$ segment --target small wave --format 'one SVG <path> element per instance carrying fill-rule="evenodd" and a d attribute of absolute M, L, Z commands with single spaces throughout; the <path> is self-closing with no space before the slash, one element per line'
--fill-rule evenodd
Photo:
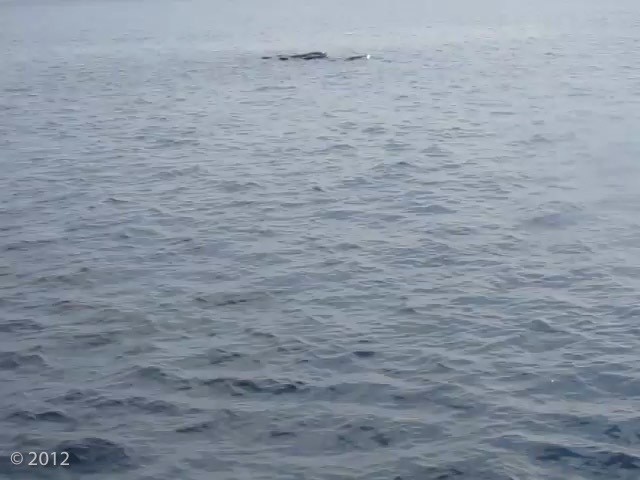
<path fill-rule="evenodd" d="M 583 243 L 579 242 L 574 242 L 576 243 L 557 244 L 549 247 L 549 252 L 556 254 L 589 254 L 593 253 L 593 249 L 587 245 Z"/>
<path fill-rule="evenodd" d="M 272 430 L 269 434 L 270 437 L 273 438 L 292 437 L 294 437 L 297 435 L 293 432 L 276 430 Z"/>
<path fill-rule="evenodd" d="M 401 160 L 396 162 L 390 163 L 379 163 L 373 166 L 372 170 L 377 172 L 381 172 L 385 174 L 389 174 L 389 173 L 397 171 L 401 171 L 410 168 L 415 168 L 415 164 L 405 160 Z"/>
<path fill-rule="evenodd" d="M 59 273 L 51 275 L 45 275 L 41 276 L 35 280 L 35 283 L 63 283 L 71 285 L 75 285 L 82 284 L 86 283 L 87 279 L 86 279 L 89 268 L 83 267 L 70 272 L 64 273 Z"/>
<path fill-rule="evenodd" d="M 27 319 L 22 320 L 12 320 L 0 323 L 0 332 L 5 333 L 37 332 L 44 330 L 44 326 L 37 322 L 33 320 Z"/>
<path fill-rule="evenodd" d="M 129 200 L 119 198 L 111 196 L 112 197 L 108 197 L 105 201 L 108 203 L 117 204 L 124 204 L 132 202 Z"/>
<path fill-rule="evenodd" d="M 535 319 L 531 321 L 530 325 L 530 329 L 538 332 L 549 333 L 557 333 L 561 331 L 555 328 L 547 321 L 543 319 Z"/>
<path fill-rule="evenodd" d="M 577 430 L 576 433 L 580 435 L 587 435 L 596 441 L 604 444 L 608 442 L 612 442 L 623 447 L 631 447 L 638 444 L 640 440 L 640 418 L 636 420 L 624 420 L 620 423 L 612 423 L 610 418 L 603 416 L 599 416 L 572 414 L 561 413 L 546 416 L 550 423 L 557 423 L 565 431 Z"/>
<path fill-rule="evenodd" d="M 313 151 L 312 153 L 315 154 L 326 155 L 335 152 L 339 152 L 354 151 L 357 149 L 353 145 L 345 143 L 336 143 L 327 147 Z"/>
<path fill-rule="evenodd" d="M 411 145 L 407 143 L 403 142 L 393 141 L 387 141 L 384 146 L 384 149 L 389 152 L 403 151 L 407 150 L 411 148 Z"/>
<path fill-rule="evenodd" d="M 62 412 L 61 411 L 51 410 L 40 412 L 36 412 L 25 410 L 19 410 L 7 416 L 7 420 L 14 421 L 43 422 L 66 423 L 74 423 L 73 419 Z"/>
<path fill-rule="evenodd" d="M 322 212 L 323 217 L 328 218 L 334 220 L 348 220 L 360 214 L 360 210 L 352 209 L 327 209 Z"/>
<path fill-rule="evenodd" d="M 172 179 L 182 177 L 199 177 L 204 175 L 208 172 L 199 165 L 188 165 L 181 167 L 177 167 L 166 170 L 160 170 L 154 173 L 153 176 L 159 178 Z"/>
<path fill-rule="evenodd" d="M 532 227 L 548 229 L 563 229 L 578 224 L 580 219 L 576 214 L 564 212 L 554 212 L 534 216 L 525 222 L 528 226 Z"/>
<path fill-rule="evenodd" d="M 629 452 L 621 451 L 612 451 L 590 447 L 571 447 L 555 444 L 537 444 L 535 447 L 535 458 L 540 461 L 545 462 L 559 462 L 566 465 L 567 464 L 580 471 L 589 470 L 596 470 L 602 473 L 607 472 L 636 470 L 640 470 L 640 457 Z"/>
<path fill-rule="evenodd" d="M 173 373 L 171 373 L 160 367 L 154 366 L 147 366 L 145 367 L 138 367 L 132 370 L 132 371 L 129 375 L 144 381 L 150 381 L 164 385 L 179 390 L 188 390 L 194 387 L 192 383 L 187 379 Z"/>
<path fill-rule="evenodd" d="M 300 393 L 307 389 L 306 383 L 299 381 L 280 381 L 272 379 L 258 379 L 254 380 L 250 379 L 230 378 L 215 378 L 211 379 L 202 379 L 196 380 L 199 384 L 221 390 L 233 396 L 243 396 L 251 394 L 260 394 L 279 395 Z"/>
<path fill-rule="evenodd" d="M 74 312 L 87 311 L 94 311 L 95 306 L 78 301 L 72 300 L 59 300 L 51 304 L 51 308 L 53 312 L 60 314 L 65 314 Z"/>
<path fill-rule="evenodd" d="M 358 250 L 362 250 L 362 246 L 355 243 L 349 242 L 342 242 L 334 246 L 334 250 L 343 252 L 347 251 Z M 341 261 L 337 261 L 333 259 L 326 261 L 329 262 L 324 264 L 332 265 L 342 263 Z"/>
<path fill-rule="evenodd" d="M 278 339 L 277 335 L 273 334 L 273 333 L 260 330 L 251 327 L 244 330 L 244 332 L 256 337 L 266 338 L 271 339 Z"/>
<path fill-rule="evenodd" d="M 367 443 L 373 444 L 373 446 L 388 447 L 392 442 L 391 437 L 377 428 L 369 424 L 359 425 L 355 425 L 348 423 L 341 426 L 339 430 L 338 439 L 343 441 L 351 445 L 356 445 L 360 448 L 367 448 Z"/>
<path fill-rule="evenodd" d="M 224 181 L 220 186 L 222 191 L 230 193 L 244 192 L 253 189 L 261 187 L 259 183 L 252 181 Z"/>
<path fill-rule="evenodd" d="M 16 370 L 29 367 L 43 368 L 47 365 L 44 357 L 36 353 L 27 354 L 29 353 L 11 352 L 0 352 L 0 369 L 9 370 Z"/>
<path fill-rule="evenodd" d="M 210 364 L 215 365 L 219 365 L 224 364 L 243 357 L 244 356 L 236 352 L 232 352 L 220 348 L 216 349 L 213 349 L 208 352 L 207 356 Z"/>
<path fill-rule="evenodd" d="M 176 404 L 161 400 L 137 396 L 124 398 L 116 398 L 100 396 L 89 400 L 88 404 L 103 411 L 105 409 L 116 409 L 126 411 L 135 410 L 150 414 L 161 414 L 173 416 L 183 415 L 187 411 L 192 412 L 198 412 L 198 410 L 182 408 Z"/>
<path fill-rule="evenodd" d="M 526 139 L 521 140 L 512 142 L 509 144 L 513 146 L 520 146 L 518 145 L 527 146 L 545 145 L 555 143 L 552 139 L 542 134 L 534 134 L 534 135 Z"/>
<path fill-rule="evenodd" d="M 176 433 L 181 433 L 185 434 L 190 433 L 202 433 L 213 429 L 216 423 L 212 421 L 205 421 L 197 423 L 176 428 Z"/>
<path fill-rule="evenodd" d="M 538 208 L 544 212 L 538 213 L 524 221 L 525 225 L 540 228 L 551 228 L 556 229 L 576 225 L 582 220 L 583 214 L 581 208 L 574 204 L 563 202 L 550 202 Z"/>
<path fill-rule="evenodd" d="M 31 92 L 31 88 L 25 86 L 21 87 L 16 86 L 14 87 L 6 87 L 4 90 L 5 93 L 27 93 Z"/>
<path fill-rule="evenodd" d="M 39 247 L 46 246 L 59 241 L 59 239 L 53 238 L 44 239 L 28 240 L 23 240 L 16 242 L 10 243 L 4 246 L 5 251 L 27 251 L 34 248 Z"/>
<path fill-rule="evenodd" d="M 414 165 L 410 162 L 402 160 L 403 161 L 399 161 L 392 165 L 399 167 L 413 167 Z"/>
<path fill-rule="evenodd" d="M 420 313 L 415 307 L 407 306 L 400 308 L 398 311 L 399 314 L 404 315 L 419 315 Z"/>
<path fill-rule="evenodd" d="M 630 307 L 626 306 L 620 306 L 614 309 L 617 316 L 623 320 L 640 319 L 640 307 L 634 306 Z"/>
<path fill-rule="evenodd" d="M 159 149 L 163 149 L 173 147 L 177 147 L 196 146 L 200 145 L 200 141 L 196 138 L 157 138 L 148 148 Z"/>
<path fill-rule="evenodd" d="M 353 355 L 360 358 L 370 358 L 376 355 L 377 354 L 373 351 L 365 350 L 358 350 L 353 352 Z"/>
<path fill-rule="evenodd" d="M 380 126 L 374 126 L 370 127 L 367 127 L 362 130 L 362 132 L 370 135 L 377 136 L 386 133 L 386 129 L 384 127 Z"/>
<path fill-rule="evenodd" d="M 55 450 L 59 452 L 67 452 L 69 455 L 69 469 L 83 472 L 84 473 L 104 473 L 124 470 L 133 467 L 132 458 L 125 447 L 111 441 L 100 438 L 86 438 L 76 441 L 65 441 L 56 446 Z"/>
<path fill-rule="evenodd" d="M 496 111 L 491 111 L 490 114 L 494 116 L 511 116 L 515 115 L 515 112 L 511 111 L 506 111 L 494 110 Z"/>
<path fill-rule="evenodd" d="M 266 86 L 261 86 L 256 88 L 255 91 L 258 92 L 281 91 L 289 91 L 296 90 L 299 88 L 295 85 L 264 85 Z"/>
<path fill-rule="evenodd" d="M 429 157 L 438 158 L 447 157 L 451 156 L 451 152 L 443 148 L 438 145 L 434 145 L 422 150 L 423 154 Z"/>
<path fill-rule="evenodd" d="M 432 205 L 420 206 L 415 206 L 410 208 L 409 211 L 416 213 L 443 214 L 451 214 L 456 213 L 456 210 L 450 209 L 444 206 L 436 204 L 430 204 Z"/>
<path fill-rule="evenodd" d="M 527 222 L 529 225 L 534 226 L 548 228 L 561 228 L 566 227 L 572 225 L 576 223 L 575 219 L 565 214 L 561 213 L 549 213 L 547 214 L 539 215 L 532 218 Z"/>
<path fill-rule="evenodd" d="M 455 480 L 453 479 L 465 480 L 463 471 L 453 467 L 428 467 L 425 469 L 420 469 L 424 479 L 427 480 Z M 414 477 L 406 477 L 398 476 L 393 479 L 396 480 L 407 480 Z M 477 477 L 473 477 L 474 480 L 481 480 Z M 472 480 L 470 476 L 468 480 Z"/>
<path fill-rule="evenodd" d="M 239 305 L 246 304 L 265 299 L 266 295 L 255 293 L 249 293 L 245 294 L 239 293 L 230 293 L 226 294 L 197 295 L 194 300 L 199 303 L 204 305 L 209 304 L 218 307 L 234 306 Z"/>
<path fill-rule="evenodd" d="M 85 333 L 72 335 L 74 340 L 78 346 L 93 347 L 99 347 L 111 344 L 118 343 L 120 339 L 126 335 L 126 332 L 114 331 L 103 331 L 105 332 L 93 333 Z"/>
<path fill-rule="evenodd" d="M 94 398 L 99 396 L 98 392 L 94 390 L 71 389 L 64 394 L 53 398 L 50 400 L 54 403 L 70 403 L 83 402 L 91 398 Z"/>
<path fill-rule="evenodd" d="M 339 123 L 338 127 L 342 130 L 346 130 L 348 131 L 357 129 L 359 125 L 355 122 L 351 121 L 344 121 Z"/>

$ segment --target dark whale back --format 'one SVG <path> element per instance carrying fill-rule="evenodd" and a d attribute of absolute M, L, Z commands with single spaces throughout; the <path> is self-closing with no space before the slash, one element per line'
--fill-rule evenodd
<path fill-rule="evenodd" d="M 301 54 L 297 54 L 291 55 L 291 58 L 307 60 L 327 58 L 327 52 L 315 51 Z"/>
<path fill-rule="evenodd" d="M 316 51 L 306 52 L 306 53 L 287 55 L 277 55 L 276 57 L 266 56 L 260 57 L 263 59 L 269 59 L 276 58 L 282 61 L 287 61 L 291 59 L 311 60 L 322 59 L 329 59 L 329 58 L 326 52 Z M 371 57 L 368 55 L 355 55 L 343 59 L 346 61 L 352 61 L 362 59 L 367 59 Z"/>

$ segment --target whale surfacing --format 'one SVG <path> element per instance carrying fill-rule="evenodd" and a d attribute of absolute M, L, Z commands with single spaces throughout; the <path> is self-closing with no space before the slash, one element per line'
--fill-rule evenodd
<path fill-rule="evenodd" d="M 282 54 L 274 56 L 266 56 L 260 57 L 265 60 L 272 59 L 277 59 L 282 61 L 295 60 L 313 60 L 324 59 L 333 60 L 333 58 L 330 58 L 326 52 L 318 51 L 305 52 L 307 53 L 294 54 L 286 55 Z M 363 55 L 355 55 L 344 58 L 345 61 L 351 61 L 371 58 L 369 54 L 365 54 Z"/>
<path fill-rule="evenodd" d="M 345 61 L 351 61 L 363 59 L 370 59 L 370 55 L 368 54 L 364 55 L 356 55 L 345 58 Z"/>
<path fill-rule="evenodd" d="M 290 56 L 292 57 L 289 58 L 307 60 L 320 59 L 327 58 L 328 56 L 326 52 L 314 51 L 302 54 L 296 54 Z"/>

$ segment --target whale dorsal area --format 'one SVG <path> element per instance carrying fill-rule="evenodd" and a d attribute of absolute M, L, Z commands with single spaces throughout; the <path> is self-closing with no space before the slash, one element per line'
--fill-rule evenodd
<path fill-rule="evenodd" d="M 307 60 L 328 58 L 328 56 L 326 52 L 314 51 L 313 52 L 309 52 L 301 54 L 297 54 L 291 55 L 291 57 L 290 58 Z"/>
<path fill-rule="evenodd" d="M 291 59 L 309 60 L 324 59 L 330 59 L 326 52 L 318 51 L 313 51 L 309 52 L 297 54 L 285 55 L 277 55 L 274 57 L 270 56 L 266 56 L 260 57 L 263 59 L 270 59 L 274 58 L 283 61 L 287 61 Z M 345 61 L 351 61 L 363 59 L 369 59 L 371 55 L 365 54 L 361 55 L 355 55 L 344 58 Z"/>

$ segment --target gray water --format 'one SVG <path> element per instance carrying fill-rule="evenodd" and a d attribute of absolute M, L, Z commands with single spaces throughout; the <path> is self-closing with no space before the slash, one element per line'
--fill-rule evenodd
<path fill-rule="evenodd" d="M 521 480 L 640 479 L 640 4 L 636 1 L 566 0 L 338 1 L 3 0 L 0 4 L 0 478 L 204 480 Z M 12 452 L 69 452 L 71 466 L 11 466 L 8 455 Z M 320 49 L 337 58 L 364 52 L 373 55 L 369 61 L 267 61 L 261 56 Z"/>

